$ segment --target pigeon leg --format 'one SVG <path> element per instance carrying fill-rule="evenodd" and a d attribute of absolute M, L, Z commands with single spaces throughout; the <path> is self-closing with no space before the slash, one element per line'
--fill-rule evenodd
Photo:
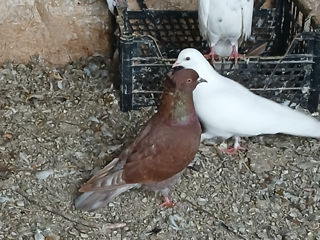
<path fill-rule="evenodd" d="M 164 200 L 162 204 L 160 204 L 160 207 L 168 207 L 173 208 L 174 206 L 174 205 L 170 200 L 168 197 L 169 196 L 164 196 Z"/>
<path fill-rule="evenodd" d="M 215 60 L 215 54 L 213 48 L 214 47 L 210 47 L 210 51 L 209 54 L 204 54 L 204 57 L 207 59 L 211 59 L 212 66 L 214 64 Z"/>
<path fill-rule="evenodd" d="M 235 64 L 237 64 L 239 58 L 244 58 L 244 57 L 243 55 L 238 53 L 235 45 L 232 45 L 232 52 L 229 57 L 230 59 L 234 58 L 235 60 Z"/>
<path fill-rule="evenodd" d="M 213 59 L 214 57 L 214 52 L 213 47 L 210 47 L 210 52 L 208 54 L 204 54 L 204 57 L 207 59 Z"/>
<path fill-rule="evenodd" d="M 238 136 L 236 136 L 235 139 L 234 147 L 229 148 L 222 150 L 223 152 L 231 155 L 235 154 L 240 150 L 246 150 L 245 148 L 240 146 L 240 137 Z"/>
<path fill-rule="evenodd" d="M 160 207 L 168 207 L 172 208 L 174 205 L 170 200 L 168 196 L 169 190 L 169 188 L 165 188 L 161 190 L 162 195 L 164 196 L 164 200 L 162 204 L 160 204 Z"/>

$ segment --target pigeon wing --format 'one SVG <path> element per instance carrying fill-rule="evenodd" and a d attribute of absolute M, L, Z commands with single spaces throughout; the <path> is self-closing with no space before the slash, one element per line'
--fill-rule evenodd
<path fill-rule="evenodd" d="M 252 0 L 242 0 L 242 35 L 244 38 L 244 40 L 246 40 L 250 37 L 252 28 L 252 23 L 253 7 L 254 1 Z"/>
<path fill-rule="evenodd" d="M 198 13 L 199 25 L 199 29 L 201 34 L 204 39 L 208 39 L 208 23 L 210 4 L 210 0 L 199 0 L 198 7 Z"/>
<path fill-rule="evenodd" d="M 200 127 L 196 126 L 199 131 L 195 131 L 194 126 L 182 127 L 171 127 L 163 123 L 158 123 L 156 127 L 152 131 L 150 135 L 137 144 L 128 159 L 124 167 L 123 177 L 127 183 L 146 183 L 160 181 L 167 179 L 182 171 L 192 160 L 198 148 L 200 140 Z"/>

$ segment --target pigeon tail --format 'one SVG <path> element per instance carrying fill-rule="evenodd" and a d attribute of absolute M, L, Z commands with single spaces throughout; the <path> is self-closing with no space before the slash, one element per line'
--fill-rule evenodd
<path fill-rule="evenodd" d="M 305 137 L 311 137 L 320 139 L 320 122 L 318 121 L 314 118 L 303 113 L 299 112 L 293 110 L 288 108 L 290 110 L 290 114 L 285 118 L 284 119 L 282 126 L 283 129 L 279 128 L 279 132 L 281 133 Z"/>
<path fill-rule="evenodd" d="M 256 121 L 263 123 L 259 134 L 273 134 L 280 133 L 297 136 L 306 137 L 320 138 L 320 122 L 316 119 L 302 112 L 293 109 L 287 106 L 279 104 L 270 100 L 259 97 L 256 100 L 256 104 L 258 103 L 259 108 L 261 108 L 261 111 L 258 111 L 259 117 L 255 117 Z"/>
<path fill-rule="evenodd" d="M 79 192 L 83 192 L 75 201 L 75 208 L 83 210 L 92 211 L 105 205 L 111 201 L 117 196 L 126 191 L 134 187 L 138 187 L 140 184 L 132 183 L 128 184 L 124 181 L 122 177 L 123 173 L 122 169 L 124 162 L 119 160 L 119 158 L 115 158 L 114 160 L 109 163 L 109 164 L 99 171 L 87 182 L 79 189 Z"/>
<path fill-rule="evenodd" d="M 237 129 L 233 129 L 233 136 L 251 136 L 265 134 L 275 134 L 279 133 L 297 136 L 306 137 L 320 138 L 320 122 L 316 119 L 306 114 L 282 105 L 267 99 L 265 99 L 258 97 L 260 98 L 256 98 L 255 107 L 254 111 L 250 112 L 247 117 L 242 116 L 240 121 L 242 123 L 235 128 Z M 243 110 L 243 113 L 247 113 L 249 108 L 248 107 Z"/>
<path fill-rule="evenodd" d="M 122 193 L 132 188 L 141 186 L 139 185 L 141 184 L 126 184 L 114 189 L 106 191 L 94 191 L 82 193 L 79 197 L 77 197 L 75 201 L 75 205 L 76 209 L 80 210 L 93 211 L 97 209 L 106 205 L 116 197 Z"/>

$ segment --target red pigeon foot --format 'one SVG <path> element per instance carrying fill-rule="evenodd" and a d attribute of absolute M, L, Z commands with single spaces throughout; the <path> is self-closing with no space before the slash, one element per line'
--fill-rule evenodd
<path fill-rule="evenodd" d="M 173 208 L 174 206 L 174 205 L 167 196 L 164 197 L 164 201 L 161 205 L 160 203 L 160 207 L 166 207 Z"/>
<path fill-rule="evenodd" d="M 210 49 L 210 52 L 207 54 L 202 55 L 207 59 L 210 59 L 211 60 L 211 64 L 214 65 L 215 61 L 215 59 L 219 59 L 219 55 L 215 54 L 212 46 Z"/>
<path fill-rule="evenodd" d="M 237 147 L 232 147 L 224 149 L 221 151 L 229 155 L 233 155 L 237 153 L 238 151 L 242 150 L 246 150 L 246 148 L 239 146 Z"/>
<path fill-rule="evenodd" d="M 243 59 L 244 57 L 243 55 L 238 53 L 235 45 L 232 46 L 232 51 L 229 57 L 229 59 L 235 59 L 235 64 L 237 65 L 238 60 L 239 58 Z"/>
<path fill-rule="evenodd" d="M 213 48 L 210 48 L 210 52 L 207 54 L 202 55 L 207 59 L 213 59 L 214 57 L 214 52 Z"/>

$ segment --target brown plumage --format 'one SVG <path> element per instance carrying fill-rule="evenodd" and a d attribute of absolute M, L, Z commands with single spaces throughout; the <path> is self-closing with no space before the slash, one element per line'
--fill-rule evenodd
<path fill-rule="evenodd" d="M 85 192 L 76 199 L 75 204 L 77 209 L 90 210 L 94 210 L 105 205 L 118 195 L 125 191 L 135 187 L 143 186 L 148 189 L 161 192 L 165 198 L 163 205 L 168 206 L 172 205 L 168 198 L 169 187 L 173 185 L 186 167 L 193 159 L 199 147 L 201 130 L 199 121 L 195 112 L 193 103 L 192 92 L 200 81 L 198 75 L 194 70 L 187 69 L 177 71 L 171 70 L 166 77 L 164 84 L 164 89 L 158 112 L 148 121 L 143 129 L 138 135 L 132 144 L 127 147 L 120 155 L 94 176 L 80 188 L 79 192 Z"/>

